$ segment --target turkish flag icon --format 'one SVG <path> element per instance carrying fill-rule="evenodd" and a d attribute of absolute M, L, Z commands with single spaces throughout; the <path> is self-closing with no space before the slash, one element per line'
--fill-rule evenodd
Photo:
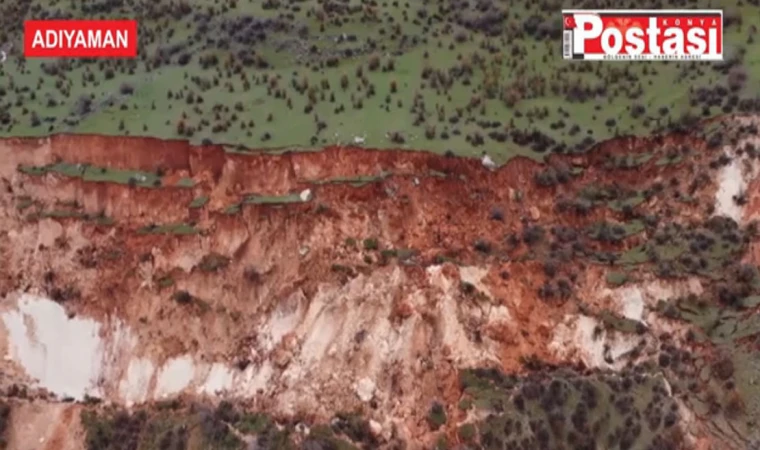
<path fill-rule="evenodd" d="M 567 15 L 565 16 L 564 17 L 564 27 L 566 28 L 573 29 L 577 26 L 573 15 Z"/>

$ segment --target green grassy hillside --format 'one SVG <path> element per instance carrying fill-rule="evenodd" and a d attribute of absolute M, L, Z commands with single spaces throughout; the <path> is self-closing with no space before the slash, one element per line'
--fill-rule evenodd
<path fill-rule="evenodd" d="M 562 7 L 605 7 L 604 2 L 528 1 L 515 4 L 491 0 L 382 1 L 372 0 L 174 0 L 91 1 L 21 0 L 0 4 L 0 41 L 13 43 L 12 57 L 0 67 L 0 136 L 39 135 L 63 132 L 140 135 L 210 141 L 256 148 L 310 148 L 362 139 L 367 147 L 424 149 L 473 156 L 486 149 L 500 162 L 515 154 L 535 155 L 580 149 L 617 134 L 646 134 L 666 125 L 726 112 L 758 109 L 754 100 L 760 79 L 757 25 L 760 21 L 758 2 L 614 2 L 615 7 L 725 8 L 727 60 L 721 63 L 669 62 L 566 62 L 560 57 Z M 55 17 L 82 18 L 137 18 L 141 28 L 138 60 L 25 60 L 21 54 L 23 19 Z"/>

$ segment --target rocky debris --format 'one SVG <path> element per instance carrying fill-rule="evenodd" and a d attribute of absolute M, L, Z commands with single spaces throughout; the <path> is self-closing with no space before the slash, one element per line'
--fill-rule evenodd
<path fill-rule="evenodd" d="M 119 144 L 131 152 L 102 155 L 85 138 L 56 139 L 5 144 L 7 156 L 0 164 L 0 176 L 13 184 L 0 198 L 6 212 L 0 221 L 8 239 L 0 243 L 1 256 L 13 270 L 0 276 L 0 286 L 6 294 L 2 314 L 19 309 L 16 293 L 76 289 L 81 295 L 68 299 L 60 320 L 73 330 L 65 337 L 51 337 L 45 319 L 30 310 L 13 317 L 14 335 L 0 340 L 15 348 L 7 369 L 37 373 L 19 351 L 35 347 L 26 328 L 34 328 L 48 355 L 64 354 L 60 346 L 77 336 L 84 320 L 98 323 L 97 331 L 87 334 L 96 369 L 92 374 L 106 402 L 144 401 L 177 396 L 240 396 L 256 407 L 287 418 L 305 414 L 316 423 L 328 423 L 338 409 L 359 409 L 364 415 L 361 432 L 391 440 L 390 423 L 396 423 L 394 437 L 414 443 L 432 439 L 422 406 L 439 399 L 453 412 L 461 394 L 457 369 L 494 365 L 509 374 L 551 364 L 583 362 L 592 367 L 622 366 L 637 349 L 638 329 L 624 319 L 647 313 L 645 335 L 679 331 L 676 325 L 651 318 L 656 307 L 646 295 L 636 308 L 612 304 L 622 291 L 613 296 L 603 289 L 610 266 L 591 260 L 653 240 L 656 226 L 644 224 L 644 232 L 624 237 L 587 231 L 604 220 L 624 225 L 631 215 L 643 222 L 652 214 L 666 221 L 704 220 L 716 197 L 718 180 L 709 172 L 684 202 L 671 194 L 658 196 L 649 184 L 708 166 L 709 152 L 695 152 L 685 168 L 658 164 L 658 157 L 636 170 L 607 168 L 620 148 L 653 151 L 651 141 L 613 143 L 583 157 L 585 171 L 554 178 L 555 186 L 539 186 L 533 182 L 542 165 L 518 157 L 497 170 L 484 172 L 480 162 L 421 153 L 335 148 L 316 153 L 234 155 L 177 143 L 150 149 L 148 143 L 127 139 Z M 52 164 L 51 151 L 71 161 L 147 169 L 159 158 L 171 177 L 180 171 L 208 180 L 198 191 L 160 188 L 140 190 L 116 183 L 90 183 L 61 176 L 37 177 L 19 172 L 18 163 Z M 54 215 L 35 222 L 17 211 L 22 194 L 46 208 L 65 196 L 87 210 L 104 211 L 115 220 L 110 226 L 89 223 L 80 218 Z M 319 205 L 302 205 L 305 179 L 319 184 Z M 756 210 L 756 190 L 748 189 L 737 228 Z M 632 327 L 634 337 L 620 347 L 613 327 Z M 271 193 L 264 203 L 240 204 L 248 192 Z M 190 216 L 187 205 L 202 193 L 209 201 Z M 647 280 L 634 265 L 627 286 L 640 286 Z M 728 243 L 744 239 L 729 227 L 716 236 Z M 209 254 L 226 263 L 199 271 Z M 81 374 L 65 370 L 58 378 L 80 382 Z M 161 232 L 163 224 L 179 224 L 183 233 Z M 441 430 L 456 436 L 459 416 Z M 638 197 L 619 197 L 626 189 L 649 192 Z M 645 352 L 653 351 L 654 337 L 647 337 Z M 183 302 L 173 301 L 177 292 L 187 292 Z M 618 314 L 601 314 L 606 307 Z M 394 196 L 382 195 L 392 186 Z"/>
<path fill-rule="evenodd" d="M 375 393 L 376 386 L 374 382 L 367 378 L 361 378 L 356 384 L 354 388 L 356 393 L 360 400 L 366 403 L 370 402 L 373 398 Z"/>
<path fill-rule="evenodd" d="M 380 437 L 382 434 L 383 428 L 381 424 L 374 420 L 370 420 L 369 423 L 370 429 L 372 432 L 376 437 Z"/>
<path fill-rule="evenodd" d="M 531 206 L 533 207 L 530 207 L 529 212 L 531 220 L 536 221 L 537 221 L 541 218 L 540 211 L 535 206 Z"/>

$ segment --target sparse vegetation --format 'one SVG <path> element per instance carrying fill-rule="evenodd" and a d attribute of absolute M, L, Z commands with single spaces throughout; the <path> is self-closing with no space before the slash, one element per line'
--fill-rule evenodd
<path fill-rule="evenodd" d="M 377 440 L 373 434 L 369 426 L 368 420 L 361 416 L 361 414 L 356 412 L 338 412 L 333 420 L 332 427 L 335 432 L 342 434 L 353 442 L 365 444 L 371 446 L 377 446 Z"/>
<path fill-rule="evenodd" d="M 228 257 L 213 252 L 204 256 L 199 263 L 198 266 L 202 271 L 207 272 L 216 272 L 223 269 L 227 267 L 230 261 Z"/>
<path fill-rule="evenodd" d="M 365 238 L 363 242 L 363 246 L 365 250 L 371 251 L 376 250 L 379 248 L 379 244 L 377 239 L 375 238 Z"/>
<path fill-rule="evenodd" d="M 474 294 L 477 290 L 475 286 L 471 283 L 470 282 L 462 281 L 460 284 L 460 291 L 466 295 L 470 295 Z"/>
<path fill-rule="evenodd" d="M 243 450 L 249 447 L 236 433 L 251 439 L 263 448 L 291 449 L 308 447 L 296 447 L 293 438 L 294 431 L 292 425 L 281 427 L 267 414 L 246 412 L 229 402 L 222 400 L 215 409 L 199 403 L 190 407 L 177 400 L 163 402 L 154 408 L 139 408 L 131 412 L 111 407 L 101 409 L 85 408 L 80 416 L 86 433 L 86 450 L 114 450 L 135 449 L 156 450 L 160 449 L 183 450 L 190 447 L 191 440 L 204 448 L 220 450 Z M 314 442 L 327 445 L 340 450 L 359 450 L 347 440 L 339 437 L 328 427 L 319 424 L 313 428 L 309 438 Z M 351 422 L 347 429 L 352 436 L 362 438 L 368 445 L 375 441 L 355 433 L 361 429 L 358 422 Z"/>
<path fill-rule="evenodd" d="M 468 423 L 459 427 L 458 434 L 461 440 L 465 442 L 473 442 L 477 434 L 477 428 L 472 423 Z"/>
<path fill-rule="evenodd" d="M 685 273 L 700 274 L 713 279 L 720 276 L 724 267 L 743 253 L 747 243 L 748 237 L 733 220 L 723 217 L 714 217 L 701 224 L 694 224 L 686 228 L 676 224 L 666 224 L 657 231 L 650 240 L 621 254 L 618 263 L 625 265 L 648 263 L 655 264 L 659 277 L 671 278 Z"/>
<path fill-rule="evenodd" d="M 427 416 L 427 420 L 429 425 L 432 430 L 437 430 L 446 423 L 447 419 L 445 408 L 442 404 L 438 402 L 434 402 L 429 411 Z"/>
<path fill-rule="evenodd" d="M 173 278 L 170 276 L 162 276 L 164 277 L 160 277 L 157 281 L 157 285 L 159 289 L 165 289 L 174 286 L 175 282 Z"/>
<path fill-rule="evenodd" d="M 26 175 L 35 176 L 41 176 L 49 173 L 61 176 L 79 178 L 86 182 L 113 183 L 127 185 L 131 187 L 154 188 L 161 187 L 161 178 L 154 173 L 131 170 L 126 170 L 102 167 L 98 167 L 82 164 L 58 163 L 44 166 L 19 166 L 18 170 Z M 193 187 L 191 186 L 180 186 L 183 187 Z"/>
<path fill-rule="evenodd" d="M 478 239 L 474 242 L 473 246 L 475 250 L 481 253 L 486 254 L 490 253 L 492 248 L 491 244 L 487 241 L 483 239 Z"/>
<path fill-rule="evenodd" d="M 626 283 L 629 279 L 628 274 L 620 272 L 609 272 L 606 276 L 606 280 L 609 285 L 615 287 L 621 286 Z"/>
<path fill-rule="evenodd" d="M 4 87 L 0 124 L 5 135 L 42 135 L 62 132 L 143 135 L 261 148 L 303 148 L 350 142 L 357 136 L 366 136 L 366 144 L 373 147 L 413 145 L 423 139 L 426 148 L 443 153 L 448 149 L 474 157 L 484 145 L 500 149 L 505 159 L 518 154 L 534 157 L 582 150 L 607 137 L 628 134 L 648 134 L 665 127 L 676 128 L 696 117 L 732 112 L 750 112 L 759 109 L 751 94 L 760 79 L 750 60 L 759 43 L 740 21 L 727 23 L 726 39 L 737 48 L 726 65 L 689 61 L 655 65 L 632 62 L 613 65 L 563 64 L 555 43 L 561 36 L 561 24 L 544 5 L 525 3 L 509 9 L 492 1 L 472 12 L 460 7 L 435 8 L 397 2 L 378 3 L 370 8 L 354 7 L 323 8 L 272 1 L 249 5 L 235 1 L 209 7 L 200 14 L 192 6 L 176 7 L 163 0 L 138 10 L 136 5 L 92 7 L 76 4 L 58 12 L 67 17 L 142 17 L 137 60 L 80 60 L 68 61 L 26 60 L 23 65 L 5 64 L 2 71 L 14 84 Z M 39 16 L 31 9 L 9 4 L 0 8 L 6 42 L 21 40 L 20 22 Z M 631 168 L 643 163 L 641 155 L 608 162 L 616 167 Z M 542 182 L 561 184 L 566 171 L 543 175 Z M 753 4 L 736 6 L 739 17 L 751 15 Z M 315 40 L 315 32 L 331 37 L 331 46 Z M 510 26 L 511 14 L 518 19 L 520 26 Z M 626 7 L 607 2 L 596 6 Z"/>
<path fill-rule="evenodd" d="M 202 196 L 200 197 L 196 197 L 188 206 L 189 208 L 194 209 L 198 209 L 202 208 L 208 203 L 209 199 L 208 197 Z"/>
<path fill-rule="evenodd" d="M 185 305 L 191 303 L 193 300 L 193 296 L 188 292 L 184 290 L 178 290 L 180 291 L 176 291 L 173 295 L 173 298 L 177 303 Z"/>
<path fill-rule="evenodd" d="M 193 226 L 194 225 L 183 223 L 175 224 L 158 225 L 154 224 L 143 227 L 138 230 L 138 234 L 162 234 L 185 235 L 192 235 L 197 234 L 201 231 Z"/>
<path fill-rule="evenodd" d="M 294 203 L 298 203 L 302 202 L 302 201 L 298 193 L 291 194 L 280 196 L 269 196 L 253 195 L 249 195 L 243 198 L 242 204 L 268 205 L 273 205 Z"/>
<path fill-rule="evenodd" d="M 625 442 L 622 448 L 678 448 L 674 447 L 657 447 L 658 443 L 668 442 L 671 437 L 667 429 L 649 429 L 649 433 L 643 433 L 644 421 L 653 414 L 649 411 L 675 411 L 676 401 L 667 394 L 663 377 L 642 370 L 622 372 L 618 374 L 598 374 L 582 375 L 569 368 L 560 369 L 549 365 L 532 363 L 535 372 L 522 376 L 505 374 L 497 369 L 469 369 L 460 372 L 460 385 L 464 391 L 463 398 L 472 400 L 476 408 L 482 409 L 484 419 L 459 426 L 459 438 L 466 442 L 477 441 L 486 448 L 504 448 L 512 444 L 526 443 L 532 448 L 554 448 L 571 441 L 584 448 L 615 447 L 615 442 Z M 677 421 L 679 417 L 675 414 L 668 420 Z"/>

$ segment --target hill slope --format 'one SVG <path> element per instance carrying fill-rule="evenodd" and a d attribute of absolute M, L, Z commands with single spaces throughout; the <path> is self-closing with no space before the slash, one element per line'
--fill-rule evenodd
<path fill-rule="evenodd" d="M 262 155 L 227 153 L 220 147 L 140 139 L 75 136 L 3 140 L 2 183 L 2 344 L 9 353 L 3 364 L 10 448 L 25 448 L 44 435 L 49 449 L 88 448 L 175 448 L 241 448 L 251 442 L 318 448 L 353 445 L 371 448 L 425 448 L 477 441 L 482 448 L 578 448 L 591 444 L 609 448 L 705 448 L 711 441 L 722 448 L 744 448 L 757 438 L 752 423 L 758 412 L 753 377 L 757 367 L 755 310 L 758 304 L 756 134 L 753 118 L 734 118 L 685 135 L 611 141 L 584 156 L 552 158 L 546 166 L 520 158 L 493 172 L 476 162 L 426 153 L 333 148 L 321 152 Z M 37 422 L 44 414 L 61 418 L 56 422 Z M 106 400 L 118 409 L 103 409 L 96 399 Z"/>

